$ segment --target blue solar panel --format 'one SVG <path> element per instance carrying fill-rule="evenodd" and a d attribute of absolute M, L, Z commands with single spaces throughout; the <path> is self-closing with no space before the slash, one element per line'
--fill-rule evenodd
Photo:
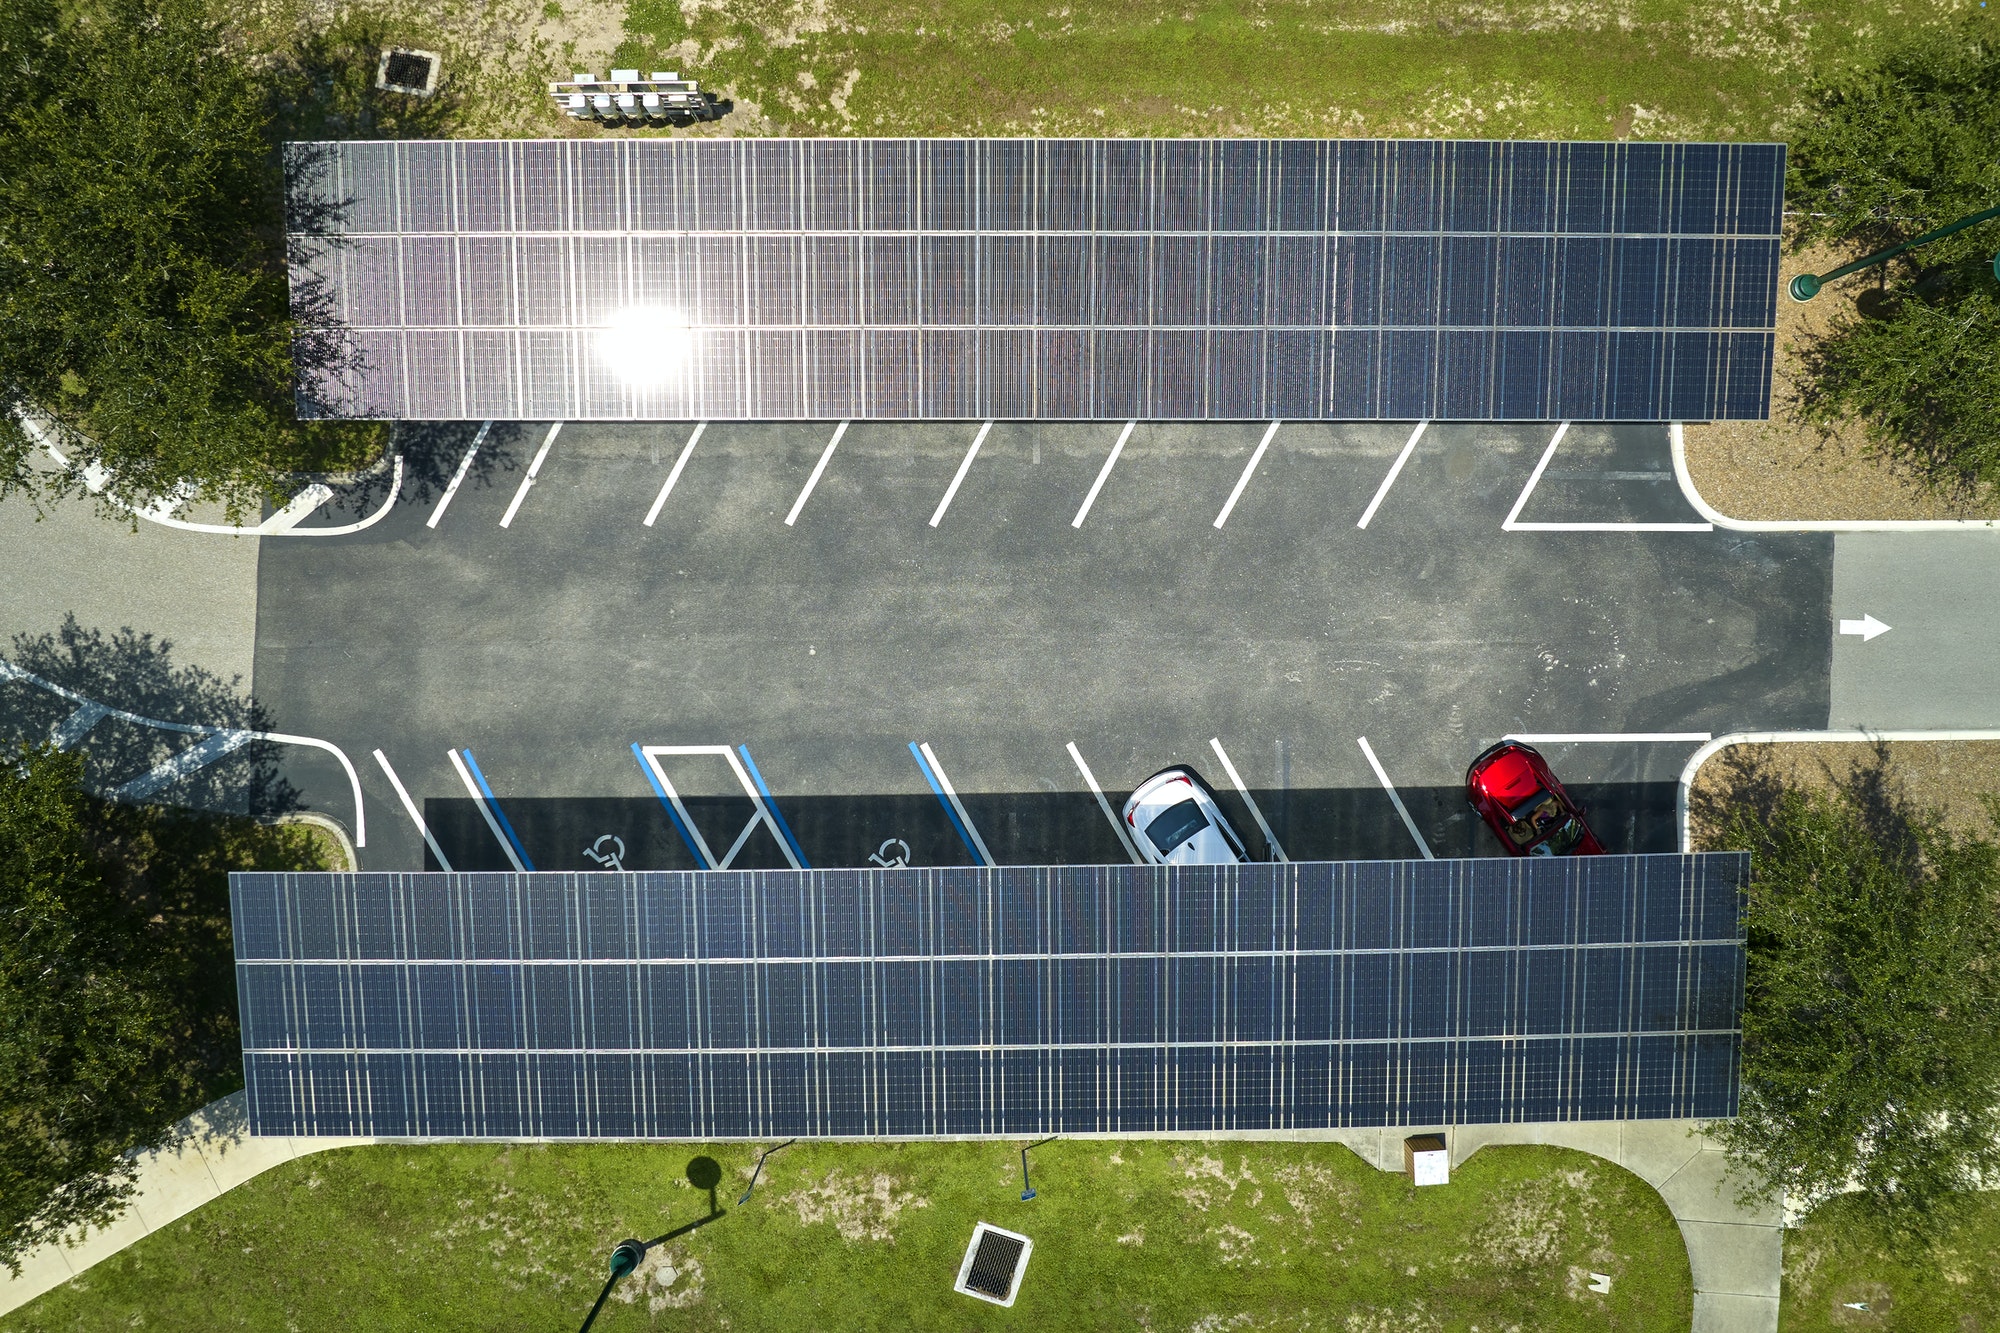
<path fill-rule="evenodd" d="M 1779 144 L 1630 144 L 1455 141 L 843 140 L 317 143 L 292 154 L 294 193 L 319 205 L 315 233 L 299 236 L 295 312 L 304 323 L 342 327 L 356 361 L 308 370 L 301 405 L 319 416 L 548 418 L 1487 419 L 1763 418 L 1768 412 L 1785 151 Z"/>
<path fill-rule="evenodd" d="M 1541 861 L 1322 863 L 1216 868 L 1115 867 L 591 874 L 232 875 L 250 1123 L 258 1134 L 598 1138 L 1165 1131 L 1733 1115 L 1744 966 L 1737 903 L 1747 859 L 1728 854 Z"/>

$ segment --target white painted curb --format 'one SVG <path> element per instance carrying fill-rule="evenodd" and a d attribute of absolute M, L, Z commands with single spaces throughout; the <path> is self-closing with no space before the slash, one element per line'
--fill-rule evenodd
<path fill-rule="evenodd" d="M 1680 775 L 1677 791 L 1677 823 L 1680 849 L 1684 853 L 1692 852 L 1690 824 L 1689 797 L 1691 785 L 1703 764 L 1722 749 L 1735 745 L 1815 742 L 1932 741 L 2000 741 L 2000 729 L 1955 729 L 1951 730 L 1883 730 L 1743 732 L 1716 737 L 1700 747 L 1690 758 Z"/>
<path fill-rule="evenodd" d="M 1959 532 L 1981 530 L 2000 532 L 2000 519 L 1928 520 L 1739 520 L 1725 516 L 1709 505 L 1695 488 L 1686 460 L 1683 423 L 1675 422 L 1670 425 L 1672 465 L 1678 484 L 1688 502 L 1705 518 L 1716 526 L 1739 531 L 1778 532 L 1824 531 L 1831 532 Z"/>

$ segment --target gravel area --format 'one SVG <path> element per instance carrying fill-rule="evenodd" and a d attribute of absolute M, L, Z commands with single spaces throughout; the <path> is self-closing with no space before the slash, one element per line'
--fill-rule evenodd
<path fill-rule="evenodd" d="M 1941 809 L 1948 827 L 1957 832 L 1997 836 L 1981 795 L 2000 794 L 2000 741 L 1938 742 L 1809 742 L 1732 746 L 1711 757 L 1698 773 L 1689 793 L 1695 847 L 1711 848 L 1718 813 L 1730 806 L 1760 799 L 1774 782 L 1830 791 L 1839 783 L 1860 779 L 1892 797 L 1899 795 L 1913 807 Z"/>
<path fill-rule="evenodd" d="M 1685 431 L 1689 471 L 1698 491 L 1708 503 L 1726 515 L 1744 520 L 1933 519 L 2000 517 L 2000 491 L 1990 486 L 1974 494 L 1946 497 L 1925 490 L 1908 468 L 1874 455 L 1859 424 L 1848 423 L 1830 437 L 1790 419 L 1799 360 L 1794 350 L 1801 341 L 1823 336 L 1837 318 L 1852 314 L 1857 298 L 1874 287 L 1865 273 L 1832 283 L 1811 303 L 1794 302 L 1783 289 L 1798 272 L 1823 272 L 1859 254 L 1821 248 L 1786 257 L 1781 270 L 1772 418 L 1764 422 L 1726 422 L 1689 425 Z"/>

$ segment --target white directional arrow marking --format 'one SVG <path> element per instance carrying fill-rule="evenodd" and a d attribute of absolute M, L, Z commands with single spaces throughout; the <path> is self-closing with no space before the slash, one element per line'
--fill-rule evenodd
<path fill-rule="evenodd" d="M 1866 614 L 1860 619 L 1840 619 L 1838 632 L 1842 635 L 1858 635 L 1866 642 L 1889 631 L 1892 627 L 1879 621 L 1870 614 Z"/>

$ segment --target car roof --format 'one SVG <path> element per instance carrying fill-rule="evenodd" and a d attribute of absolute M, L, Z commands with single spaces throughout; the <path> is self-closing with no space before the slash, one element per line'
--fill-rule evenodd
<path fill-rule="evenodd" d="M 1509 746 L 1475 766 L 1474 780 L 1485 794 L 1502 804 L 1510 807 L 1529 797 L 1549 783 L 1545 765 L 1538 764 L 1536 755 L 1525 747 Z"/>

